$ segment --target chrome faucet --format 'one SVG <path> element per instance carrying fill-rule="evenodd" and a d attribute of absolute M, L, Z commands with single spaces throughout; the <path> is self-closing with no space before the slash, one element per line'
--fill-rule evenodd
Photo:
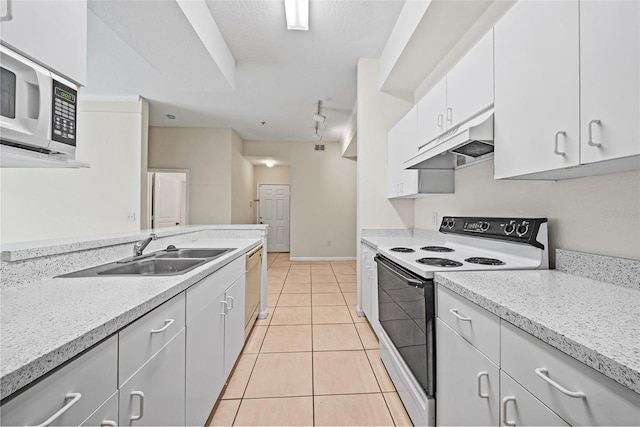
<path fill-rule="evenodd" d="M 152 240 L 156 240 L 157 238 L 156 234 L 152 233 L 149 238 L 136 242 L 134 245 L 133 251 L 134 253 L 134 257 L 140 256 L 143 254 L 143 250 L 147 247 Z"/>

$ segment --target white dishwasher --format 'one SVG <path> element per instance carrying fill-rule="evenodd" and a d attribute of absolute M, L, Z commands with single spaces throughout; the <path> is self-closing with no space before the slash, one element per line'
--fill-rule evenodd
<path fill-rule="evenodd" d="M 245 304 L 245 340 L 250 332 L 257 318 L 260 307 L 261 283 L 262 257 L 262 244 L 246 254 Z"/>

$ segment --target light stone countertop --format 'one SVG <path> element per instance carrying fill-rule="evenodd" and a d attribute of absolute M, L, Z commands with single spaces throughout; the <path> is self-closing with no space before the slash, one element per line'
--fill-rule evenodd
<path fill-rule="evenodd" d="M 139 277 L 52 278 L 21 288 L 8 287 L 1 290 L 0 303 L 2 307 L 0 329 L 1 336 L 0 353 L 0 398 L 4 398 L 50 371 L 153 309 L 261 243 L 259 238 L 204 239 L 189 243 L 189 247 L 218 248 L 237 248 L 236 250 L 182 275 L 173 276 Z"/>
<path fill-rule="evenodd" d="M 473 302 L 612 379 L 640 394 L 640 290 L 576 276 L 554 270 L 540 270 L 524 271 L 513 271 L 438 273 L 434 276 L 436 282 Z"/>

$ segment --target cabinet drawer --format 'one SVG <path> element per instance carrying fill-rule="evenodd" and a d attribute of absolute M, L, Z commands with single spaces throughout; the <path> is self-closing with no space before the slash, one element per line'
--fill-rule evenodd
<path fill-rule="evenodd" d="M 140 318 L 119 332 L 119 386 L 125 382 L 146 362 L 185 327 L 185 296 L 183 292 Z"/>
<path fill-rule="evenodd" d="M 105 427 L 110 426 L 117 427 L 118 423 L 118 408 L 119 400 L 118 391 L 114 392 L 110 398 L 85 420 L 80 426 L 103 426 Z"/>
<path fill-rule="evenodd" d="M 482 352 L 497 365 L 500 365 L 500 319 L 495 315 L 464 298 L 441 286 L 438 286 L 437 297 L 437 316 L 441 319 L 459 334 Z"/>
<path fill-rule="evenodd" d="M 42 424 L 65 407 L 69 408 L 48 424 L 53 426 L 64 425 L 77 425 L 81 423 L 115 392 L 117 388 L 117 337 L 114 335 L 82 355 L 55 371 L 50 375 L 4 403 L 1 408 L 0 425 L 25 426 Z"/>
<path fill-rule="evenodd" d="M 608 378 L 589 367 L 503 320 L 501 333 L 502 339 L 502 369 L 571 425 L 638 425 L 640 418 L 640 395 Z M 585 397 L 571 397 L 541 377 L 545 375 L 560 386 L 569 391 L 584 393 Z"/>
<path fill-rule="evenodd" d="M 246 263 L 245 256 L 242 256 L 203 279 L 186 290 L 186 321 L 188 323 L 210 303 L 221 294 L 236 280 L 245 273 L 245 267 Z"/>
<path fill-rule="evenodd" d="M 501 416 L 500 425 L 507 425 L 505 421 L 511 422 L 511 425 L 524 426 L 567 426 L 568 424 L 525 389 L 523 388 L 508 375 L 504 371 L 500 371 L 501 407 Z"/>

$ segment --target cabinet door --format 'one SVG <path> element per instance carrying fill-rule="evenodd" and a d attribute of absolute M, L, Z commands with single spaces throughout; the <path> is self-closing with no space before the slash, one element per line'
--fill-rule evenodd
<path fill-rule="evenodd" d="M 120 388 L 120 426 L 176 426 L 185 424 L 185 333 L 184 328 L 179 334 L 151 359 L 132 377 Z"/>
<path fill-rule="evenodd" d="M 501 400 L 501 416 L 500 425 L 535 426 L 569 426 L 566 422 L 515 381 L 502 370 L 500 376 Z"/>
<path fill-rule="evenodd" d="M 224 373 L 225 379 L 229 376 L 244 345 L 245 293 L 245 278 L 242 277 L 226 290 L 225 299 L 227 303 L 227 314 L 225 315 L 224 364 Z"/>
<path fill-rule="evenodd" d="M 361 254 L 362 258 L 361 265 L 361 292 L 362 300 L 360 308 L 364 313 L 367 318 L 369 318 L 371 314 L 371 301 L 372 293 L 370 277 L 371 277 L 370 271 L 372 267 L 371 264 L 371 250 L 366 245 L 362 245 L 362 249 Z"/>
<path fill-rule="evenodd" d="M 224 298 L 224 294 L 221 294 L 198 314 L 186 327 L 186 425 L 204 425 L 224 385 L 226 378 L 224 371 L 224 306 L 221 302 Z"/>
<path fill-rule="evenodd" d="M 493 81 L 493 30 L 490 30 L 449 72 L 446 77 L 446 93 L 447 107 L 445 125 L 449 128 L 465 121 L 490 108 L 493 103 L 494 86 Z"/>
<path fill-rule="evenodd" d="M 118 418 L 118 413 L 119 395 L 117 390 L 109 399 L 85 420 L 80 426 L 104 426 L 117 427 Z"/>
<path fill-rule="evenodd" d="M 34 0 L 30 1 L 12 0 L 2 0 L 2 10 L 3 16 L 7 16 L 0 24 L 0 29 L 3 43 L 62 75 L 82 85 L 86 83 L 87 53 L 87 0 L 68 0 L 56 1 Z"/>
<path fill-rule="evenodd" d="M 437 425 L 497 425 L 499 420 L 499 368 L 438 318 L 436 322 L 436 376 L 437 380 L 436 397 L 436 409 Z"/>
<path fill-rule="evenodd" d="M 580 2 L 581 143 L 581 163 L 588 163 L 640 154 L 640 1 L 594 1 L 588 0 Z"/>
<path fill-rule="evenodd" d="M 495 114 L 494 118 L 495 146 L 495 178 L 505 178 L 575 166 L 579 164 L 579 57 L 578 1 L 532 1 L 518 1 L 494 27 L 495 43 Z"/>
<path fill-rule="evenodd" d="M 403 162 L 417 154 L 417 106 L 415 106 L 389 131 L 388 138 L 388 198 L 401 197 L 418 193 L 418 170 L 404 170 Z"/>
<path fill-rule="evenodd" d="M 394 198 L 400 196 L 400 182 L 401 178 L 400 176 L 401 170 L 399 166 L 400 164 L 400 158 L 401 154 L 398 148 L 401 143 L 402 135 L 401 122 L 398 122 L 395 126 L 390 129 L 388 133 L 387 150 L 387 168 L 388 198 Z"/>
<path fill-rule="evenodd" d="M 418 120 L 417 149 L 419 149 L 445 131 L 445 113 L 447 101 L 446 94 L 446 79 L 442 79 L 418 102 L 417 107 Z"/>

